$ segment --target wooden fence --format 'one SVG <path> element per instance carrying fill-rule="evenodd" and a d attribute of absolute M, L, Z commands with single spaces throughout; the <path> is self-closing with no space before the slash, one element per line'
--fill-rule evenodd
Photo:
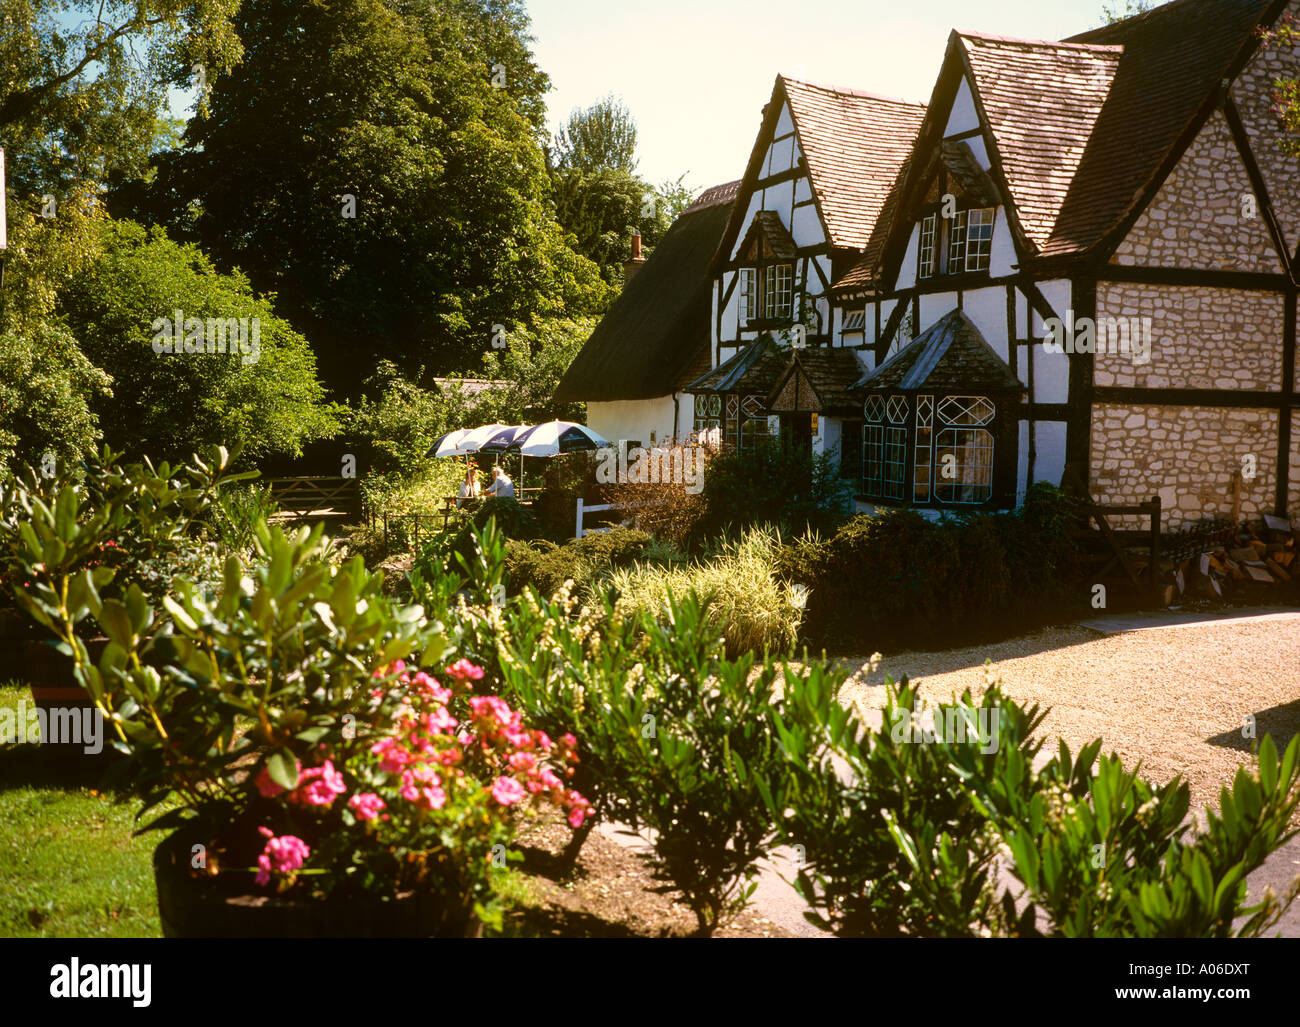
<path fill-rule="evenodd" d="M 363 510 L 357 479 L 331 476 L 296 476 L 270 479 L 271 497 L 280 509 L 279 520 L 311 520 L 359 518 Z"/>

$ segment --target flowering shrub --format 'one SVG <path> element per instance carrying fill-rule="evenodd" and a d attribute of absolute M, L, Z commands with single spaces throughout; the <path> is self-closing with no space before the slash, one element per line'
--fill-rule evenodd
<path fill-rule="evenodd" d="M 434 887 L 448 904 L 493 920 L 491 869 L 499 865 L 519 812 L 531 802 L 559 807 L 576 830 L 589 815 L 590 804 L 567 783 L 577 761 L 576 740 L 568 734 L 555 741 L 523 724 L 522 716 L 497 696 L 470 696 L 466 685 L 483 677 L 482 669 L 462 659 L 445 668 L 446 687 L 423 671 L 411 671 L 402 660 L 378 672 L 357 731 L 316 749 L 313 765 L 267 761 L 248 781 L 248 813 L 265 821 L 256 829 L 267 841 L 257 860 L 256 884 L 279 891 L 311 893 L 402 892 Z"/>
<path fill-rule="evenodd" d="M 260 885 L 300 898 L 431 895 L 445 918 L 429 931 L 462 930 L 475 919 L 495 921 L 494 877 L 523 808 L 537 802 L 557 805 L 576 827 L 585 822 L 590 805 L 569 783 L 577 762 L 576 741 L 570 734 L 553 741 L 497 696 L 472 694 L 485 670 L 462 655 L 463 633 L 420 606 L 403 606 L 382 592 L 382 575 L 368 572 L 359 557 L 339 567 L 328 562 L 321 527 L 286 537 L 280 528 L 258 525 L 253 566 L 227 557 L 220 588 L 212 592 L 178 577 L 159 611 L 134 584 L 121 601 L 100 596 L 90 570 L 74 580 L 78 598 L 48 613 L 63 637 L 71 638 L 78 678 L 108 719 L 116 748 L 133 756 L 120 771 L 145 795 L 146 811 L 174 796 L 181 804 L 148 827 L 182 830 L 208 854 L 199 872 L 205 887 L 236 893 Z M 110 643 L 96 666 L 72 631 L 76 614 L 95 616 L 104 626 Z M 440 681 L 421 668 L 441 667 Z"/>

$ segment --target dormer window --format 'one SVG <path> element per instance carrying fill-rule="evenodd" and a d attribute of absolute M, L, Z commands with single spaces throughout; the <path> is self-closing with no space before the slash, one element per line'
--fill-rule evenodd
<path fill-rule="evenodd" d="M 918 279 L 928 279 L 935 276 L 937 267 L 942 266 L 945 276 L 988 271 L 990 267 L 993 229 L 996 215 L 996 207 L 959 210 L 949 218 L 940 218 L 934 214 L 926 216 L 920 223 L 918 262 Z"/>
<path fill-rule="evenodd" d="M 737 262 L 742 265 L 738 270 L 739 311 L 742 325 L 772 321 L 789 321 L 793 315 L 794 261 L 797 255 L 797 247 L 776 213 L 766 210 L 757 212 L 746 238 L 739 250 Z"/>

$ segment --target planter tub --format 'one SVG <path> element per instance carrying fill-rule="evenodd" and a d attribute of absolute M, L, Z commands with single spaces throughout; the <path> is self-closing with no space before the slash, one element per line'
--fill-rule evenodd
<path fill-rule="evenodd" d="M 341 900 L 310 900 L 281 897 L 263 889 L 240 895 L 218 885 L 222 878 L 191 876 L 190 870 L 195 833 L 184 828 L 167 837 L 154 852 L 154 868 L 160 921 L 165 938 L 329 937 L 378 938 L 478 937 L 482 926 L 471 913 L 461 910 L 448 911 L 439 897 L 423 893 L 405 894 L 389 901 L 352 897 Z M 232 872 L 230 877 L 251 881 L 251 874 Z"/>
<path fill-rule="evenodd" d="M 22 663 L 17 669 L 19 677 L 25 678 L 29 685 L 34 705 L 45 714 L 45 722 L 50 724 L 52 711 L 60 711 L 62 719 L 67 720 L 67 711 L 74 711 L 83 726 L 86 722 L 86 711 L 95 711 L 96 707 L 89 694 L 77 684 L 72 660 L 58 651 L 52 644 L 29 640 L 24 646 Z M 56 747 L 63 751 L 88 756 L 101 755 L 110 751 L 106 724 L 100 736 L 101 754 L 85 753 L 82 744 L 60 744 Z M 90 657 L 97 662 L 109 642 L 106 638 L 84 640 Z M 42 745 L 50 744 L 51 739 L 41 736 Z"/>

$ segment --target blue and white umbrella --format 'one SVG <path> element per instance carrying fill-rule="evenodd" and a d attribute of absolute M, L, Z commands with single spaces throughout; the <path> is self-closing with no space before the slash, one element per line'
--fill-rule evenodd
<path fill-rule="evenodd" d="M 520 452 L 523 456 L 544 458 L 575 451 L 594 450 L 610 447 L 611 443 L 602 436 L 585 426 L 571 422 L 557 420 L 544 423 L 533 427 L 516 437 L 509 447 L 510 451 Z"/>
<path fill-rule="evenodd" d="M 460 441 L 470 433 L 470 429 L 460 429 L 445 434 L 436 439 L 426 454 L 426 458 L 458 457 L 466 454 L 459 446 Z"/>
<path fill-rule="evenodd" d="M 522 435 L 531 430 L 529 426 L 521 425 L 506 427 L 497 432 L 480 445 L 480 452 L 507 452 L 513 443 Z"/>

